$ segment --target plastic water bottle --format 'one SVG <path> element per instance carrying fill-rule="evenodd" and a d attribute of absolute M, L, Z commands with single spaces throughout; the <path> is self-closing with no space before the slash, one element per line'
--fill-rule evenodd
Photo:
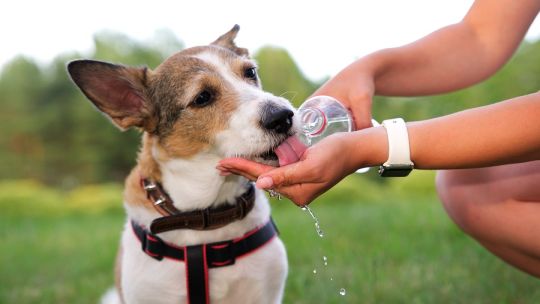
<path fill-rule="evenodd" d="M 338 101 L 332 97 L 328 96 L 316 96 L 307 100 L 299 107 L 298 112 L 299 118 L 303 133 L 300 137 L 304 144 L 311 146 L 326 137 L 337 132 L 350 132 L 355 130 L 353 119 L 346 108 Z"/>
<path fill-rule="evenodd" d="M 298 109 L 298 115 L 300 123 L 302 127 L 303 134 L 299 136 L 301 141 L 308 146 L 312 146 L 324 138 L 337 132 L 351 132 L 355 130 L 354 122 L 351 115 L 344 105 L 334 98 L 329 96 L 315 96 L 305 101 Z M 359 173 L 367 172 L 370 168 L 363 168 L 356 171 Z M 374 125 L 378 125 L 377 121 L 372 120 Z"/>

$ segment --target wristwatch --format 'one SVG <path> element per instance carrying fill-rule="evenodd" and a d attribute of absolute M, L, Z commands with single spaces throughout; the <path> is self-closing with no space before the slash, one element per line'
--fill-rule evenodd
<path fill-rule="evenodd" d="M 410 151 L 408 135 L 406 124 L 402 118 L 395 118 L 393 119 L 385 120 L 381 123 L 385 128 L 387 132 L 389 149 L 387 161 L 379 167 L 379 175 L 382 177 L 407 177 L 414 167 L 413 163 L 410 159 Z"/>

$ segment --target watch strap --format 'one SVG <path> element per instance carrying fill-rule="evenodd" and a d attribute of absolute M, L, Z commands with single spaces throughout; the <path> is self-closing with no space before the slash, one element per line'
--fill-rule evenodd
<path fill-rule="evenodd" d="M 405 122 L 402 118 L 393 118 L 395 119 L 383 120 L 382 125 L 386 128 L 388 139 L 388 160 L 381 166 L 380 170 L 381 176 L 406 176 L 413 169 L 414 165 L 410 158 L 410 148 L 407 128 Z M 396 174 L 392 174 L 392 171 L 396 171 Z"/>

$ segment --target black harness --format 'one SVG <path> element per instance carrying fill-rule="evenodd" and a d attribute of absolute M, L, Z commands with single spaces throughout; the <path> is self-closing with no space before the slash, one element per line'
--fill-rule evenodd
<path fill-rule="evenodd" d="M 277 235 L 278 231 L 272 219 L 270 219 L 264 226 L 255 228 L 239 238 L 220 242 L 180 247 L 169 244 L 161 240 L 161 239 L 133 221 L 131 222 L 134 233 L 141 243 L 143 252 L 160 262 L 164 257 L 185 263 L 186 277 L 189 304 L 206 304 L 210 303 L 210 299 L 208 283 L 209 277 L 208 270 L 212 268 L 224 267 L 235 264 L 236 260 L 245 256 L 255 251 L 265 245 Z"/>

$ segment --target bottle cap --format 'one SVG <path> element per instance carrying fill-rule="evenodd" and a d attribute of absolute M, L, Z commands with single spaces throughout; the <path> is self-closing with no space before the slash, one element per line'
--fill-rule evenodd
<path fill-rule="evenodd" d="M 303 128 L 304 133 L 311 136 L 317 135 L 321 133 L 325 129 L 327 122 L 326 116 L 324 114 L 320 109 L 316 108 L 308 108 L 300 111 L 300 121 Z"/>

